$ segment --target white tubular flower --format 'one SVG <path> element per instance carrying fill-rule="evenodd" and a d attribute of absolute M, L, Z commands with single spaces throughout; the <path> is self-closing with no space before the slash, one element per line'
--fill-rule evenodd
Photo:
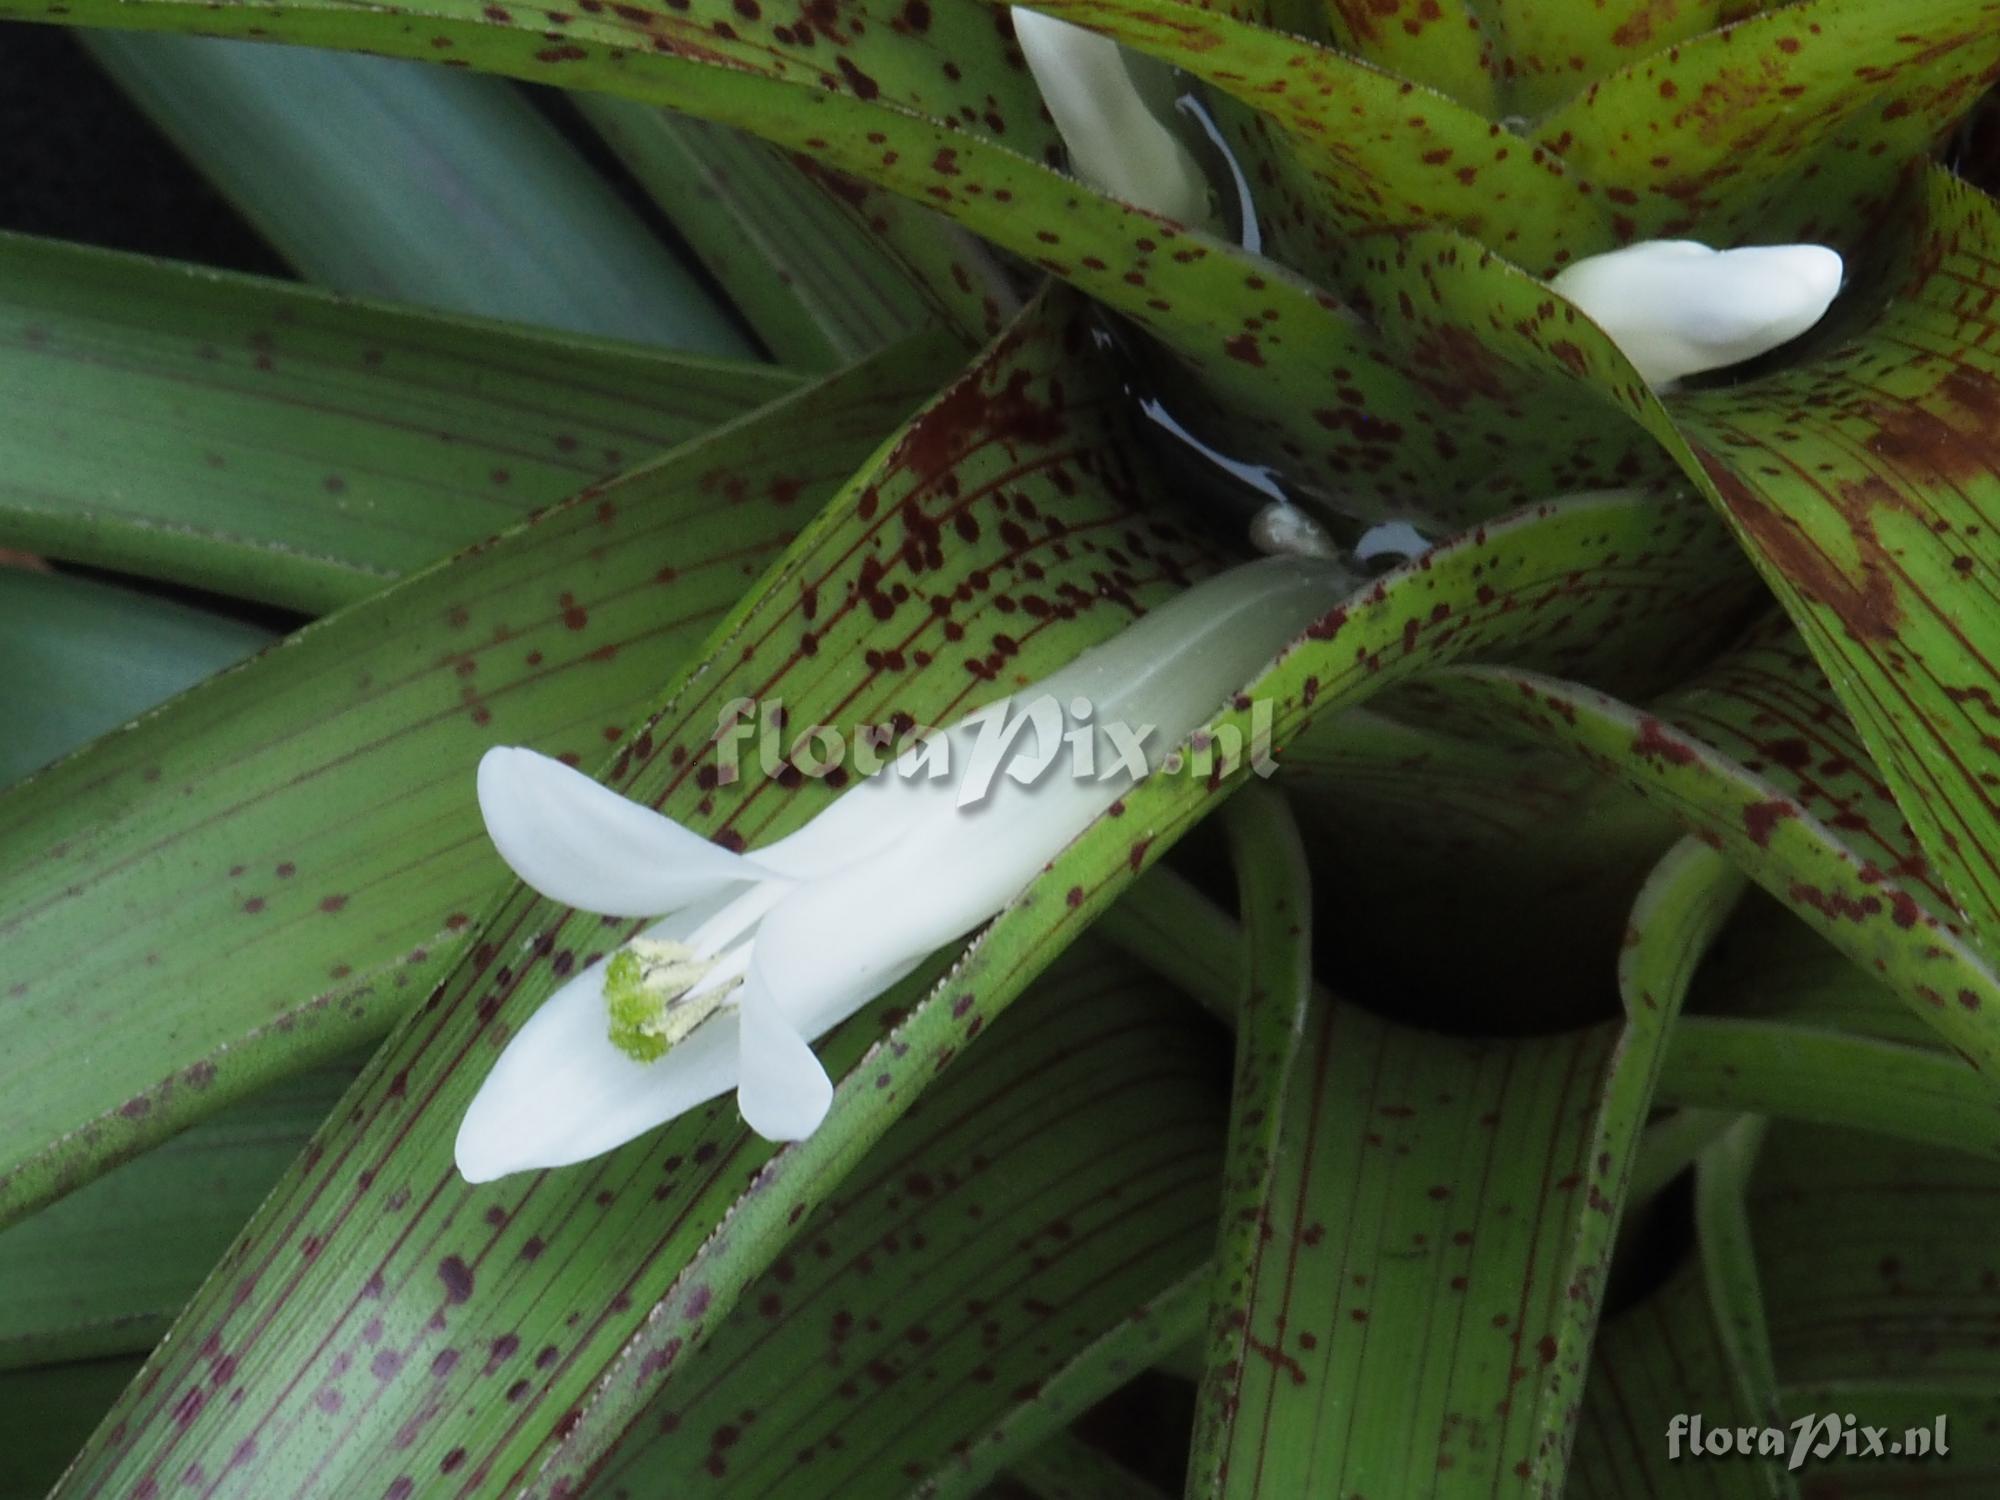
<path fill-rule="evenodd" d="M 1650 383 L 1658 385 L 1751 359 L 1802 334 L 1819 321 L 1840 289 L 1844 265 L 1839 254 L 1828 247 L 1810 244 L 1745 247 L 1719 251 L 1692 241 L 1649 241 L 1578 261 L 1555 276 L 1549 284 L 1588 315 L 1615 342 Z"/>
<path fill-rule="evenodd" d="M 1185 224 L 1202 225 L 1212 217 L 1207 177 L 1172 125 L 1173 92 L 1169 70 L 1151 59 L 1131 53 L 1110 38 L 1018 6 L 1011 11 L 1017 40 L 1069 153 L 1072 169 L 1081 180 L 1113 196 Z"/>
<path fill-rule="evenodd" d="M 801 1139 L 820 1124 L 833 1087 L 808 1044 L 906 975 L 931 952 L 991 918 L 1135 780 L 1134 744 L 1152 746 L 1146 767 L 1200 725 L 1343 592 L 1339 568 L 1313 559 L 1280 558 L 1244 565 L 1190 589 L 1026 692 L 987 706 L 842 795 L 799 832 L 748 854 L 732 853 L 552 760 L 525 749 L 493 748 L 480 763 L 477 793 L 490 836 L 507 864 L 533 888 L 566 905 L 615 916 L 664 916 L 630 944 L 573 977 L 515 1033 L 470 1106 L 456 1140 L 458 1169 L 471 1182 L 587 1160 L 734 1088 L 748 1125 L 771 1140 Z"/>

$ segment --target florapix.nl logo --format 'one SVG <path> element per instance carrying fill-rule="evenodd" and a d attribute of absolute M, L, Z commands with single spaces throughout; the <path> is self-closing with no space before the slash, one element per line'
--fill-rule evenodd
<path fill-rule="evenodd" d="M 803 777 L 828 780 L 836 786 L 882 774 L 951 787 L 960 808 L 979 806 L 992 795 L 1001 777 L 1028 788 L 1057 776 L 1095 783 L 1133 782 L 1153 774 L 1219 778 L 1245 766 L 1262 778 L 1278 769 L 1272 750 L 1272 707 L 1266 699 L 1238 700 L 1236 713 L 1179 744 L 1167 743 L 1156 725 L 1099 718 L 1089 699 L 1044 694 L 1029 699 L 1005 698 L 967 715 L 945 730 L 920 725 L 901 715 L 885 723 L 793 725 L 781 699 L 736 698 L 722 706 L 712 742 L 716 785 L 727 786 L 742 780 L 753 766 L 764 778 L 785 781 Z"/>

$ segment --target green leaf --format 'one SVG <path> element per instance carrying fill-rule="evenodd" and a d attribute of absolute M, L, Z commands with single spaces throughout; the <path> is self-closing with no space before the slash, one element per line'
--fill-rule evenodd
<path fill-rule="evenodd" d="M 1560 1486 L 1580 1382 L 1635 1144 L 1648 1111 L 1662 1043 L 1701 952 L 1733 902 L 1739 881 L 1708 849 L 1690 841 L 1675 848 L 1640 897 L 1620 976 L 1628 1023 L 1555 1037 L 1483 1042 L 1403 1028 L 1344 1003 L 1311 1005 L 1296 1050 L 1286 1058 L 1257 1039 L 1253 1012 L 1239 1028 L 1240 1073 L 1223 1256 L 1245 1266 L 1219 1306 L 1189 1489 L 1199 1495 L 1360 1493 L 1539 1494 Z M 1263 1160 L 1255 1172 L 1238 1170 L 1238 1147 Z M 1457 1413 L 1495 1413 L 1475 1427 Z M 1282 1036 L 1274 1015 L 1265 1024 L 1273 1044 Z M 1430 1357 L 1447 1340 L 1450 1358 Z"/>
<path fill-rule="evenodd" d="M 1992 1084 L 1950 1052 L 1801 1025 L 1701 1017 L 1690 1019 L 1675 1037 L 1661 1085 L 1661 1102 L 1712 1108 L 1756 1109 L 1789 1120 L 1876 1131 L 1896 1139 L 2000 1159 L 2000 1109 Z"/>
<path fill-rule="evenodd" d="M 1010 1406 L 982 1433 L 968 1442 L 954 1470 L 927 1480 L 938 1499 L 984 1493 L 982 1487 L 1010 1464 L 1028 1459 L 1062 1437 L 1068 1426 L 1146 1367 L 1165 1364 L 1199 1336 L 1214 1267 L 1206 1261 L 1037 1383 L 1013 1392 Z"/>
<path fill-rule="evenodd" d="M 0 1370 L 149 1351 L 353 1079 L 359 1061 L 351 1060 L 289 1077 L 272 1090 L 236 1105 L 0 1234 Z"/>
<path fill-rule="evenodd" d="M 1240 928 L 1187 878 L 1168 865 L 1156 865 L 1122 898 L 1101 915 L 1098 929 L 1102 936 L 1166 976 L 1221 1021 L 1233 1025 L 1241 997 L 1239 976 L 1231 969 L 1229 958 L 1243 943 Z"/>
<path fill-rule="evenodd" d="M 1915 1463 L 1879 1459 L 1811 1464 L 1805 1476 L 1808 1495 L 1907 1493 L 1990 1493 L 2000 1468 L 1991 1422 L 1997 1371 L 1992 1314 L 1997 1170 L 1993 1163 L 1927 1146 L 1911 1146 L 1861 1132 L 1777 1124 L 1770 1132 L 1749 1192 L 1750 1223 L 1765 1272 L 1764 1302 L 1786 1416 L 1851 1413 L 1859 1423 L 1893 1425 L 1892 1438 L 1946 1416 L 1950 1457 Z"/>
<path fill-rule="evenodd" d="M 532 105 L 510 86 L 433 67 L 305 49 L 271 49 L 207 38 L 84 32 L 87 47 L 123 90 L 302 276 L 331 290 L 719 357 L 750 358 L 757 352 L 728 314 Z"/>
<path fill-rule="evenodd" d="M 1978 952 L 1912 894 L 1912 887 L 1848 844 L 1834 824 L 1795 801 L 1786 788 L 1690 735 L 1660 714 L 1649 713 L 1573 683 L 1511 669 L 1451 668 L 1434 680 L 1463 701 L 1483 703 L 1495 733 L 1523 733 L 1570 749 L 1647 796 L 1718 848 L 1855 962 L 1867 966 L 1977 1066 L 2000 1060 L 2000 978 Z M 1775 719 L 1774 729 L 1798 728 L 1807 721 Z"/>
<path fill-rule="evenodd" d="M 556 980 L 612 940 L 599 918 L 566 914 L 518 888 L 487 921 L 470 954 L 387 1046 L 233 1251 L 245 1268 L 205 1287 L 126 1408 L 124 1441 L 101 1434 L 72 1483 L 135 1483 L 155 1465 L 222 1464 L 246 1437 L 259 1449 L 240 1481 L 342 1493 L 435 1475 L 457 1447 L 461 1486 L 578 1485 L 785 1242 L 934 1075 L 940 1059 L 897 1038 L 897 1009 L 922 991 L 906 983 L 822 1044 L 842 1093 L 818 1134 L 777 1154 L 742 1128 L 727 1097 L 612 1155 L 571 1170 L 469 1188 L 451 1163 L 458 1120 L 497 1047 Z M 1071 362 L 1075 325 L 1069 312 L 1028 321 L 847 485 L 681 675 L 665 713 L 642 725 L 612 767 L 613 781 L 712 836 L 757 843 L 815 811 L 835 789 L 799 775 L 745 775 L 724 786 L 710 761 L 719 710 L 743 695 L 782 702 L 793 723 L 875 724 L 901 713 L 936 724 L 1114 632 L 1140 603 L 1164 597 L 1205 560 L 1165 522 L 1137 508 L 1147 452 L 1120 440 L 1112 376 Z M 174 1423 L 166 1393 L 212 1377 L 200 1347 L 213 1335 L 256 1400 L 207 1404 L 197 1421 Z M 1024 974 L 951 1031 L 977 1033 L 1026 982 Z M 324 1402 L 345 1412 L 331 1444 L 312 1432 Z M 470 1401 L 489 1415 L 477 1426 L 436 1420 Z M 400 1450 L 373 1441 L 409 1422 L 413 1438 Z M 354 1299 L 354 1285 L 379 1279 L 379 1295 Z"/>
<path fill-rule="evenodd" d="M 733 1491 L 776 1496 L 887 1495 L 924 1478 L 958 1483 L 979 1437 L 1022 1399 L 1201 1262 L 1209 1248 L 1221 1145 L 1220 1111 L 1209 1083 L 1207 1026 L 1193 1008 L 1163 1003 L 1158 980 L 1129 978 L 1130 965 L 1084 943 L 1012 1009 L 918 1109 L 898 1123 L 798 1230 L 794 1248 L 749 1288 L 693 1356 L 679 1365 L 585 1494 L 689 1493 L 720 1479 Z"/>
<path fill-rule="evenodd" d="M 0 565 L 0 636 L 8 645 L 0 660 L 0 701 L 12 706 L 7 736 L 0 744 L 0 788 L 8 785 L 100 734 L 107 733 L 189 686 L 255 653 L 273 639 L 269 632 L 195 608 L 94 581 Z"/>
<path fill-rule="evenodd" d="M 1703 33 L 1766 9 L 1772 0 L 1679 0 L 1663 7 L 1654 0 L 1615 0 L 1583 7 L 1561 0 L 1489 0 L 1478 7 L 1482 33 L 1492 51 L 1504 108 L 1493 112 L 1534 117 L 1573 97 L 1637 57 L 1685 43 Z"/>
<path fill-rule="evenodd" d="M 338 300 L 285 284 L 17 237 L 5 239 L 0 319 L 0 544 L 318 612 L 352 602 L 555 501 L 796 389 L 799 377 L 763 367 L 676 358 L 624 346 Z"/>
<path fill-rule="evenodd" d="M 16 1215 L 282 1073 L 382 1033 L 437 982 L 504 870 L 483 839 L 472 789 L 476 759 L 496 741 L 594 761 L 631 731 L 648 703 L 730 604 L 893 422 L 956 363 L 951 345 L 935 339 L 891 354 L 747 419 L 302 632 L 240 671 L 206 683 L 139 725 L 0 797 L 0 842 L 28 853 L 0 874 L 0 943 L 7 951 L 10 1042 L 0 1072 L 0 1218 Z"/>
<path fill-rule="evenodd" d="M 940 287 L 912 275 L 889 251 L 888 223 L 864 228 L 842 209 L 842 198 L 821 185 L 832 178 L 799 159 L 733 129 L 611 96 L 581 93 L 573 100 L 651 195 L 780 363 L 796 368 L 823 369 L 857 358 L 922 330 L 938 303 Z M 952 232 L 945 221 L 925 214 L 922 226 L 932 247 Z M 898 204 L 912 217 L 922 212 L 911 204 Z"/>
<path fill-rule="evenodd" d="M 1769 907 L 1731 933 L 1705 969 L 1694 1000 L 1701 1013 L 1683 1018 L 1671 1038 L 1660 1087 L 1661 1102 L 1759 1113 L 1788 1120 L 1870 1131 L 1901 1140 L 2000 1159 L 2000 1094 L 1964 1058 L 1943 1046 L 1936 1031 L 1877 979 L 1789 916 Z"/>
<path fill-rule="evenodd" d="M 1222 816 L 1235 871 L 1242 932 L 1235 949 L 1240 975 L 1235 999 L 1236 1044 L 1222 1215 L 1187 1487 L 1190 1496 L 1222 1493 L 1233 1463 L 1283 1461 L 1267 1442 L 1278 1375 L 1296 1369 L 1285 1340 L 1292 1321 L 1288 1296 L 1303 1226 L 1289 1221 L 1295 1204 L 1277 1178 L 1295 1152 L 1299 1123 L 1287 1108 L 1293 1093 L 1320 1093 L 1295 1085 L 1299 1060 L 1322 1017 L 1314 1014 L 1312 893 L 1307 855 L 1296 824 L 1280 795 L 1253 785 L 1235 797 Z M 1287 1231 L 1291 1257 L 1284 1286 L 1267 1288 L 1263 1275 L 1266 1250 Z M 1259 1359 L 1273 1366 L 1268 1395 Z M 1299 1342 L 1316 1348 L 1319 1335 L 1308 1332 Z"/>
<path fill-rule="evenodd" d="M 1781 1417 L 1773 1358 L 1767 1333 L 1761 1277 L 1745 1198 L 1769 1122 L 1762 1117 L 1746 1114 L 1703 1150 L 1696 1165 L 1695 1218 L 1697 1246 L 1716 1313 L 1717 1325 L 1743 1405 L 1774 1426 Z"/>
<path fill-rule="evenodd" d="M 1539 121 L 1532 137 L 1590 180 L 1637 196 L 1622 205 L 1637 237 L 1696 236 L 1711 244 L 1821 239 L 1852 247 L 1879 231 L 1901 180 L 1934 149 L 2000 73 L 2000 37 L 1991 0 L 1807 0 L 1774 6 L 1735 25 L 1658 49 L 1591 85 Z"/>
<path fill-rule="evenodd" d="M 2000 625 L 1988 588 L 1996 567 L 1994 503 L 2000 488 L 1991 428 L 2000 400 L 2000 356 L 1989 351 L 1993 317 L 1980 288 L 2000 245 L 2000 209 L 1940 169 L 1923 180 L 1921 217 L 1897 263 L 1894 286 L 1870 300 L 1874 317 L 1831 353 L 1748 386 L 1689 398 L 1676 413 L 1713 493 L 1832 680 L 1902 810 L 1982 948 L 2000 944 L 1999 740 L 1992 735 L 1991 668 L 1983 645 Z"/>
<path fill-rule="evenodd" d="M 72 1485 L 135 1483 L 150 1470 L 227 1462 L 246 1438 L 259 1445 L 237 1482 L 284 1471 L 289 1492 L 339 1491 L 433 1473 L 465 1445 L 460 1484 L 575 1489 L 816 1206 L 933 1078 L 1242 772 L 1250 710 L 1229 710 L 1208 740 L 1211 771 L 1148 780 L 1052 865 L 972 947 L 944 985 L 905 984 L 826 1036 L 821 1052 L 838 1085 L 831 1114 L 814 1137 L 775 1152 L 743 1131 L 725 1099 L 591 1164 L 474 1190 L 455 1176 L 450 1142 L 489 1057 L 560 977 L 611 941 L 604 925 L 516 892 L 494 909 L 470 953 L 390 1043 L 233 1251 L 241 1266 L 205 1287 L 124 1409 L 84 1456 Z M 1061 303 L 1021 324 L 823 510 L 757 592 L 718 626 L 711 647 L 612 767 L 611 784 L 702 832 L 753 845 L 798 825 L 836 790 L 794 775 L 703 784 L 719 708 L 741 694 L 782 699 L 794 723 L 878 724 L 899 711 L 936 724 L 1049 669 L 1208 565 L 1200 551 L 1139 503 L 1154 451 L 1121 440 L 1117 376 L 1076 357 L 1084 325 Z M 1679 608 L 1715 585 L 1703 513 L 1620 498 L 1543 508 L 1443 549 L 1336 611 L 1255 690 L 1272 698 L 1278 744 L 1305 718 L 1377 689 L 1440 653 L 1519 648 L 1560 663 L 1601 653 L 1610 623 Z M 213 1378 L 201 1349 L 212 1335 L 255 1400 L 211 1402 L 183 1425 L 169 1419 L 177 1394 Z M 470 1404 L 492 1415 L 476 1445 L 435 1416 Z M 1649 547 L 1660 549 L 1636 601 L 1623 568 Z M 331 1441 L 318 1425 L 325 1401 L 346 1412 Z M 414 1422 L 408 1447 L 363 1442 Z M 456 1301 L 468 1274 L 484 1292 Z M 487 1400 L 525 1380 L 514 1402 Z"/>
<path fill-rule="evenodd" d="M 785 16 L 749 21 L 725 0 L 688 0 L 689 10 L 644 8 L 500 21 L 476 0 L 447 0 L 423 14 L 314 0 L 214 9 L 185 0 L 73 0 L 61 18 L 71 23 L 168 30 L 202 29 L 432 58 L 444 53 L 491 71 L 662 104 L 739 127 L 931 207 L 1121 312 L 1178 358 L 1201 391 L 1180 391 L 1146 358 L 1170 403 L 1213 400 L 1223 412 L 1216 434 L 1235 455 L 1278 462 L 1299 493 L 1342 515 L 1423 515 L 1453 525 L 1585 486 L 1647 478 L 1665 462 L 1628 419 L 1648 403 L 1606 341 L 1542 286 L 1463 237 L 1436 232 L 1399 242 L 1363 294 L 1386 297 L 1380 318 L 1371 305 L 1349 306 L 1290 270 L 1099 195 L 1032 159 L 1056 147 L 1026 74 L 994 40 L 995 17 L 979 0 L 938 0 L 924 9 L 922 29 L 887 0 L 854 6 L 812 47 Z M 20 0 L 0 0 L 0 15 L 47 19 Z M 951 279 L 976 284 L 975 272 L 954 260 Z"/>
<path fill-rule="evenodd" d="M 1782 1474 L 1753 1460 L 1705 1461 L 1670 1456 L 1667 1435 L 1673 1418 L 1698 1413 L 1712 1426 L 1761 1426 L 1764 1414 L 1745 1403 L 1699 1260 L 1689 1256 L 1649 1297 L 1605 1319 L 1584 1392 L 1573 1453 L 1563 1493 L 1575 1500 L 1628 1500 L 1637 1495 L 1656 1500 L 1787 1500 L 1795 1493 Z"/>

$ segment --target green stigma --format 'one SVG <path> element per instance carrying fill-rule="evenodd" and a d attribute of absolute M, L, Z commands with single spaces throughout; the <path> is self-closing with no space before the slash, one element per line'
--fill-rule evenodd
<path fill-rule="evenodd" d="M 658 1060 L 724 1006 L 725 1000 L 740 981 L 724 983 L 691 998 L 688 993 L 713 967 L 716 960 L 699 958 L 685 944 L 637 938 L 613 955 L 607 967 L 604 991 L 609 1017 L 609 1038 L 623 1053 L 642 1063 Z"/>

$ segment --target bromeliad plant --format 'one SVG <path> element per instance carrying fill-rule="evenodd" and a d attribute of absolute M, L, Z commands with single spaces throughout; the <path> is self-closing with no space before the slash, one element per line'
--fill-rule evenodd
<path fill-rule="evenodd" d="M 2000 900 L 1994 512 L 2000 505 L 2000 212 L 1980 185 L 1981 96 L 2000 72 L 1994 0 L 1402 0 L 1210 10 L 1176 0 L 839 0 L 544 6 L 0 0 L 0 14 L 91 28 L 92 51 L 315 287 L 207 273 L 20 237 L 0 242 L 0 591 L 13 733 L 0 830 L 0 1489 L 68 1495 L 1525 1495 L 1982 1493 L 1992 1485 Z M 1917 1464 L 1835 1440 L 1798 1475 L 1772 1455 L 1676 1459 L 1669 1437 L 1830 1415 L 1949 1446 Z M 1010 711 L 1105 764 L 1042 782 L 999 761 L 915 780 L 930 724 L 961 750 Z M 694 276 L 584 161 L 585 129 L 619 158 L 707 271 Z M 567 136 L 503 82 L 338 53 L 412 58 L 575 90 Z M 292 612 L 281 641 L 159 585 Z M 1150 725 L 1166 761 L 1114 754 Z"/>

